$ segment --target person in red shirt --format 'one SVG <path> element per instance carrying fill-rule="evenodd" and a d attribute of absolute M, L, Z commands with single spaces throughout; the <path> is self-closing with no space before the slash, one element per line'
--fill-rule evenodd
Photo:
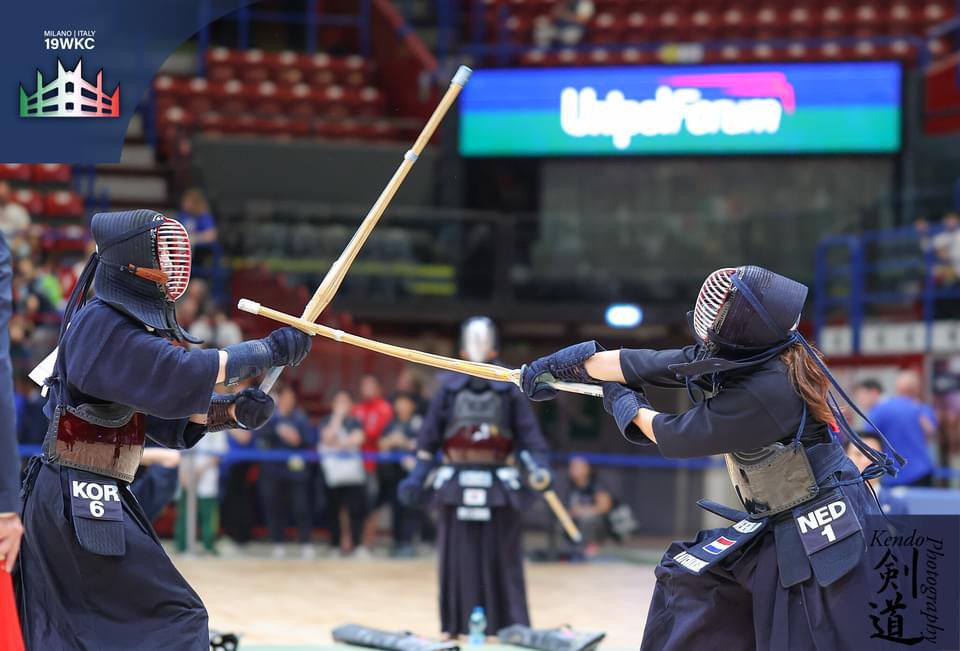
<path fill-rule="evenodd" d="M 365 435 L 362 451 L 366 453 L 379 453 L 379 440 L 387 425 L 392 421 L 394 414 L 391 404 L 384 398 L 381 383 L 376 376 L 369 374 L 361 377 L 360 390 L 360 402 L 353 408 L 351 415 L 359 420 L 362 424 Z M 363 536 L 363 547 L 371 550 L 376 537 L 377 520 L 379 509 L 375 508 L 370 512 L 364 525 Z M 371 459 L 365 459 L 365 466 L 368 477 L 368 484 L 376 474 L 377 462 Z"/>

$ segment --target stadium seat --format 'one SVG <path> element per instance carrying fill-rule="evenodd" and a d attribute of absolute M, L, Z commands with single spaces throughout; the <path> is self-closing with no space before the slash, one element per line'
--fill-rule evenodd
<path fill-rule="evenodd" d="M 646 40 L 649 36 L 652 29 L 652 25 L 647 12 L 640 10 L 635 10 L 628 14 L 626 20 L 626 40 L 631 41 Z"/>
<path fill-rule="evenodd" d="M 941 22 L 953 14 L 951 7 L 947 2 L 935 0 L 926 4 L 923 10 L 923 16 L 924 20 L 928 25 L 932 25 Z"/>
<path fill-rule="evenodd" d="M 251 49 L 243 52 L 243 60 L 241 66 L 241 73 L 240 77 L 246 84 L 255 85 L 270 79 L 270 69 L 265 59 L 263 51 L 256 49 Z"/>
<path fill-rule="evenodd" d="M 621 40 L 624 32 L 624 24 L 619 21 L 612 13 L 603 13 L 597 15 L 589 29 L 590 41 L 597 44 L 616 43 Z"/>
<path fill-rule="evenodd" d="M 38 192 L 31 188 L 19 188 L 13 192 L 13 200 L 24 207 L 31 215 L 39 215 L 43 213 L 44 203 L 43 196 Z"/>
<path fill-rule="evenodd" d="M 6 163 L 0 165 L 0 179 L 23 182 L 29 182 L 31 178 L 31 168 L 28 164 Z"/>
<path fill-rule="evenodd" d="M 84 201 L 82 196 L 76 193 L 68 191 L 56 191 L 46 195 L 44 199 L 43 214 L 48 217 L 63 218 L 81 217 L 84 212 Z"/>
<path fill-rule="evenodd" d="M 59 163 L 49 163 L 45 164 L 36 164 L 32 166 L 32 178 L 34 183 L 47 184 L 62 184 L 69 183 L 72 177 L 72 169 L 70 165 Z"/>

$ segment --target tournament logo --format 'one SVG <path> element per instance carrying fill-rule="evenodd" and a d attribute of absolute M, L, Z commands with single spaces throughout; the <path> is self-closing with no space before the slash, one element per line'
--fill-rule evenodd
<path fill-rule="evenodd" d="M 118 83 L 111 94 L 107 94 L 103 87 L 103 69 L 97 72 L 95 83 L 88 82 L 83 76 L 82 59 L 79 60 L 73 70 L 66 70 L 62 62 L 58 57 L 57 64 L 57 77 L 45 84 L 42 72 L 37 68 L 36 75 L 36 91 L 30 95 L 21 83 L 19 90 L 19 117 L 24 118 L 103 118 L 118 117 L 120 108 L 120 88 Z"/>
<path fill-rule="evenodd" d="M 779 131 L 783 113 L 793 114 L 796 110 L 796 96 L 794 87 L 782 72 L 739 72 L 735 73 L 711 73 L 668 76 L 660 79 L 652 99 L 628 99 L 620 89 L 610 89 L 602 100 L 594 87 L 563 88 L 560 99 L 560 117 L 562 130 L 571 137 L 612 136 L 614 148 L 626 150 L 634 137 L 676 136 L 683 131 L 694 137 L 718 135 L 731 136 L 774 134 Z"/>
<path fill-rule="evenodd" d="M 731 540 L 723 536 L 719 536 L 717 539 L 703 546 L 703 549 L 707 552 L 714 555 L 719 555 L 735 544 L 736 540 Z"/>

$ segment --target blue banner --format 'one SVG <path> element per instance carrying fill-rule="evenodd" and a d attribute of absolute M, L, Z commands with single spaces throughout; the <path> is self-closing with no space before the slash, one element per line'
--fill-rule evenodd
<path fill-rule="evenodd" d="M 466 156 L 518 156 L 684 154 L 895 153 L 901 146 L 901 67 L 894 62 L 866 62 L 858 63 L 752 64 L 721 66 L 673 66 L 477 70 L 460 99 L 460 152 Z"/>

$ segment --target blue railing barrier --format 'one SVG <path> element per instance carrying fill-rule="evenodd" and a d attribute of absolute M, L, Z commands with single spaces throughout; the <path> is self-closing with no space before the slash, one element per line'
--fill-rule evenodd
<path fill-rule="evenodd" d="M 573 458 L 583 458 L 592 465 L 604 467 L 631 468 L 699 470 L 725 468 L 724 463 L 716 458 L 669 459 L 656 455 L 630 455 L 611 453 L 570 452 L 555 452 L 550 455 L 551 463 L 558 464 L 567 462 Z M 267 450 L 252 448 L 248 449 L 233 449 L 219 456 L 223 465 L 241 462 L 260 462 L 283 461 L 296 457 L 311 463 L 318 463 L 324 454 L 314 449 L 292 450 Z M 360 454 L 364 460 L 379 462 L 398 462 L 411 453 L 397 452 L 365 452 Z M 941 467 L 933 472 L 938 479 L 960 479 L 960 469 Z M 20 458 L 27 458 L 41 453 L 41 447 L 37 445 L 19 445 Z M 190 450 L 183 450 L 183 454 L 190 454 Z"/>
<path fill-rule="evenodd" d="M 960 286 L 937 286 L 933 273 L 937 267 L 949 262 L 938 260 L 930 241 L 945 230 L 941 225 L 931 225 L 923 231 L 912 226 L 825 237 L 817 246 L 814 301 L 814 323 L 815 337 L 820 340 L 823 329 L 831 319 L 831 310 L 841 308 L 851 329 L 853 354 L 859 354 L 861 346 L 861 333 L 867 314 L 867 306 L 900 305 L 918 301 L 922 314 L 922 320 L 926 328 L 926 349 L 931 350 L 936 301 L 960 298 Z M 911 279 L 920 285 L 915 289 L 871 289 L 870 279 L 884 279 L 885 274 L 912 272 L 916 275 Z M 871 259 L 871 247 L 896 244 L 916 247 L 908 251 L 888 251 Z M 831 288 L 837 280 L 846 282 L 846 288 L 832 293 Z M 831 260 L 830 253 L 839 251 L 844 253 L 842 261 Z"/>

